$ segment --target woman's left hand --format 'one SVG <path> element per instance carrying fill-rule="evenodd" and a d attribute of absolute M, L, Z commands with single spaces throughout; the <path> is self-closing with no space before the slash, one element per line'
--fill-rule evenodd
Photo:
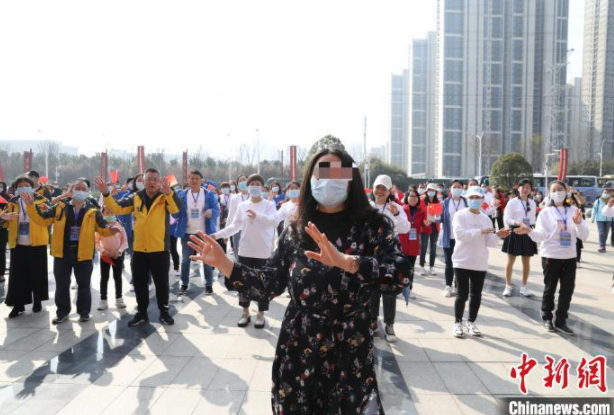
<path fill-rule="evenodd" d="M 500 229 L 500 230 L 496 232 L 496 234 L 499 238 L 504 239 L 511 235 L 511 230 L 509 229 L 503 228 L 505 229 Z"/>
<path fill-rule="evenodd" d="M 396 216 L 400 213 L 399 212 L 397 208 L 396 205 L 392 204 L 391 203 L 388 207 L 388 210 L 395 216 Z"/>
<path fill-rule="evenodd" d="M 304 254 L 309 258 L 318 261 L 327 266 L 336 267 L 349 271 L 350 265 L 348 260 L 350 257 L 340 252 L 328 239 L 325 234 L 321 233 L 314 223 L 310 222 L 305 229 L 306 231 L 318 246 L 321 252 L 307 251 Z"/>

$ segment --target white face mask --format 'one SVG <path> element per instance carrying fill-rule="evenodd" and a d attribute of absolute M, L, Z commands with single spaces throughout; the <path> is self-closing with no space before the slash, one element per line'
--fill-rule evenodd
<path fill-rule="evenodd" d="M 136 185 L 137 190 L 143 190 L 145 187 L 144 183 L 142 182 L 137 182 Z"/>
<path fill-rule="evenodd" d="M 565 191 L 556 191 L 551 193 L 551 197 L 554 202 L 557 203 L 563 202 L 566 198 L 567 195 Z"/>

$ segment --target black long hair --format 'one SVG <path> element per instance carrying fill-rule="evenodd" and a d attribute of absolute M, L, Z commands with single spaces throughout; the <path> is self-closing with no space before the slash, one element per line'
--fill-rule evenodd
<path fill-rule="evenodd" d="M 312 195 L 311 180 L 314 170 L 319 160 L 323 157 L 329 155 L 333 155 L 339 157 L 343 165 L 354 165 L 354 160 L 348 153 L 343 150 L 335 148 L 325 148 L 312 157 L 311 161 L 308 167 L 305 171 L 300 193 L 297 219 L 292 224 L 290 229 L 293 236 L 298 236 L 298 242 L 303 247 L 310 247 L 314 244 L 311 238 L 305 231 L 305 228 L 311 220 L 312 222 L 318 211 L 318 203 Z M 382 224 L 388 219 L 376 211 L 371 205 L 365 193 L 363 181 L 358 168 L 353 168 L 352 179 L 348 185 L 348 196 L 345 202 L 345 210 L 348 215 L 350 223 L 371 223 Z"/>

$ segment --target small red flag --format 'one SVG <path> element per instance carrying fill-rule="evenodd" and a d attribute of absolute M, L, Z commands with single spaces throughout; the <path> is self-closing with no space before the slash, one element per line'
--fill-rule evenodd
<path fill-rule="evenodd" d="M 117 169 L 109 173 L 109 175 L 111 183 L 115 184 L 119 183 L 119 170 Z"/>

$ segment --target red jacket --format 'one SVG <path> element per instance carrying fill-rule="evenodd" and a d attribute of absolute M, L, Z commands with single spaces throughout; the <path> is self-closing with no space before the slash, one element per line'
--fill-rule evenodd
<path fill-rule="evenodd" d="M 409 256 L 418 256 L 420 253 L 420 236 L 424 220 L 426 220 L 426 210 L 419 204 L 417 209 L 413 218 L 410 212 L 410 207 L 404 204 L 403 208 L 411 224 L 411 229 L 410 233 L 399 234 L 399 238 L 401 243 L 402 252 Z M 409 234 L 414 230 L 416 230 L 416 240 L 409 240 Z"/>
<path fill-rule="evenodd" d="M 429 226 L 424 225 L 424 221 L 428 218 L 427 214 L 428 204 L 423 201 L 425 200 L 421 200 L 421 206 L 424 211 L 424 217 L 423 221 L 421 225 L 421 232 L 431 236 L 433 228 L 433 224 L 432 222 Z M 438 234 L 440 231 L 440 224 L 437 222 L 434 223 L 436 229 Z M 442 204 L 442 201 L 438 202 Z"/>

